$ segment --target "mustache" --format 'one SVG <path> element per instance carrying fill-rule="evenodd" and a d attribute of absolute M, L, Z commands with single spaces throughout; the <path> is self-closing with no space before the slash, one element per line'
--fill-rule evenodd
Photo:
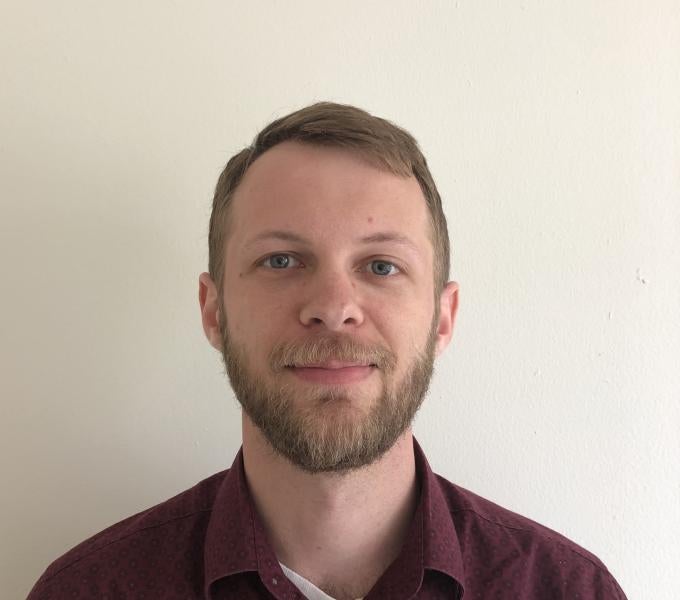
<path fill-rule="evenodd" d="M 318 363 L 333 360 L 348 362 L 357 362 L 374 365 L 382 370 L 389 371 L 394 370 L 396 366 L 396 355 L 382 344 L 367 344 L 359 342 L 349 335 L 324 335 L 293 342 L 280 342 L 273 347 L 269 355 L 270 366 L 275 373 L 292 366 Z"/>

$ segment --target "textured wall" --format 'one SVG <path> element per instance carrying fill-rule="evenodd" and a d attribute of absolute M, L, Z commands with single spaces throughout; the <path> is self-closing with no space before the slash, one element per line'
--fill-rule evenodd
<path fill-rule="evenodd" d="M 0 322 L 0 468 L 0 588 L 6 598 L 22 598 L 49 562 L 81 539 L 230 465 L 240 442 L 240 414 L 221 372 L 219 357 L 203 337 L 197 300 L 198 274 L 207 269 L 207 228 L 213 184 L 226 159 L 274 117 L 321 98 L 354 103 L 403 124 L 419 138 L 445 199 L 453 244 L 453 277 L 461 284 L 461 304 L 454 343 L 442 360 L 415 430 L 435 469 L 447 478 L 564 533 L 603 558 L 632 600 L 677 597 L 677 541 L 680 536 L 680 168 L 680 9 L 676 1 L 374 2 L 42 2 L 4 1 L 0 29 L 0 270 L 3 277 Z"/>

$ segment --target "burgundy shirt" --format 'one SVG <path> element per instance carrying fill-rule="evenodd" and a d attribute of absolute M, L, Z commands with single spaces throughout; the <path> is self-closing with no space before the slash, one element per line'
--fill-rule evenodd
<path fill-rule="evenodd" d="M 247 488 L 241 447 L 231 468 L 212 476 L 188 490 L 156 506 L 124 520 L 79 544 L 50 565 L 29 594 L 29 600 L 95 599 L 100 600 L 277 599 L 304 600 L 304 596 L 284 574 L 267 538 Z M 433 473 L 417 440 L 413 440 L 421 496 L 402 551 L 366 596 L 366 600 L 434 599 L 603 600 L 626 600 L 622 590 L 598 558 L 557 533 L 478 496 Z"/>

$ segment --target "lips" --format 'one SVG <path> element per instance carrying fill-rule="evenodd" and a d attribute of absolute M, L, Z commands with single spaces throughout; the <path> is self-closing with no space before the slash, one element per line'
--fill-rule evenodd
<path fill-rule="evenodd" d="M 348 384 L 358 382 L 363 380 L 370 376 L 376 367 L 372 364 L 360 363 L 352 363 L 340 361 L 329 361 L 325 362 L 289 367 L 290 371 L 299 378 L 312 383 L 323 384 Z"/>
<path fill-rule="evenodd" d="M 371 363 L 357 362 L 348 362 L 333 360 L 324 362 L 294 365 L 290 368 L 307 368 L 328 369 L 333 370 L 357 367 L 370 367 L 375 365 Z"/>

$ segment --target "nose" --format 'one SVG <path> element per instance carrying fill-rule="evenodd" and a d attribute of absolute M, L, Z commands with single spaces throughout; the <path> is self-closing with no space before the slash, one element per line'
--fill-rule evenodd
<path fill-rule="evenodd" d="M 341 331 L 349 327 L 356 327 L 363 323 L 364 317 L 360 304 L 355 282 L 350 274 L 334 270 L 330 272 L 313 274 L 306 283 L 299 318 L 301 323 L 307 327 L 318 325 L 322 326 L 331 331 Z"/>

